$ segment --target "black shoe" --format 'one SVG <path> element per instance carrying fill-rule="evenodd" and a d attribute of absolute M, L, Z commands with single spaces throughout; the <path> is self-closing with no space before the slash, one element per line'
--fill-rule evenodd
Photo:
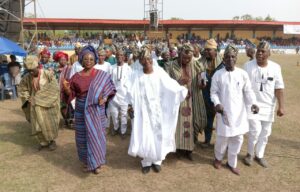
<path fill-rule="evenodd" d="M 186 151 L 186 158 L 191 161 L 193 161 L 192 151 Z"/>
<path fill-rule="evenodd" d="M 118 134 L 119 129 L 117 130 L 116 131 L 113 127 L 111 130 L 111 135 L 114 136 Z"/>
<path fill-rule="evenodd" d="M 177 158 L 180 159 L 182 155 L 182 151 L 180 149 L 176 149 L 176 153 L 175 153 Z"/>
<path fill-rule="evenodd" d="M 126 139 L 126 137 L 125 133 L 120 135 L 122 140 Z"/>
<path fill-rule="evenodd" d="M 160 165 L 152 164 L 152 168 L 154 172 L 159 173 L 161 170 L 161 166 Z"/>
<path fill-rule="evenodd" d="M 43 145 L 39 144 L 37 147 L 37 150 L 40 151 L 44 149 L 44 148 L 48 148 L 49 145 Z"/>
<path fill-rule="evenodd" d="M 55 141 L 53 140 L 52 142 L 51 140 L 48 146 L 49 151 L 53 151 L 56 150 L 57 146 Z"/>
<path fill-rule="evenodd" d="M 142 167 L 142 173 L 145 174 L 149 173 L 150 171 L 151 166 L 145 166 L 147 167 Z"/>

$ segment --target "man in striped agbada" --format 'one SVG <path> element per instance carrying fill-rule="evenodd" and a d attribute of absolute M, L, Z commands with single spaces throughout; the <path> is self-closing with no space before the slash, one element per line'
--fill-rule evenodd
<path fill-rule="evenodd" d="M 59 87 L 57 81 L 54 76 L 50 71 L 39 68 L 38 62 L 38 58 L 34 56 L 28 56 L 24 62 L 26 68 L 28 72 L 22 79 L 19 87 L 20 89 L 20 97 L 22 101 L 22 108 L 25 114 L 27 121 L 31 123 L 32 129 L 32 135 L 36 136 L 38 140 L 39 144 L 38 149 L 40 150 L 46 148 L 52 151 L 56 149 L 56 145 L 55 140 L 58 135 L 58 131 L 60 116 L 60 110 Z"/>

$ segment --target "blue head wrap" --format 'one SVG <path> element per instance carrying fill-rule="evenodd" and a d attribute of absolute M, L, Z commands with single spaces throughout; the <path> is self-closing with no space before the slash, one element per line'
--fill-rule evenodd
<path fill-rule="evenodd" d="M 79 54 L 79 63 L 83 64 L 82 63 L 84 55 L 89 54 L 93 55 L 95 59 L 96 64 L 97 63 L 99 58 L 97 52 L 93 46 L 89 45 L 84 47 L 83 47 Z"/>

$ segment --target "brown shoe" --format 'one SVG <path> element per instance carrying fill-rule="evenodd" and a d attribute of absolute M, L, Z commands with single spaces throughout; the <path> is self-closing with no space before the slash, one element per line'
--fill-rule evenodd
<path fill-rule="evenodd" d="M 231 172 L 237 175 L 240 175 L 240 170 L 238 168 L 234 168 L 229 165 L 227 161 L 226 165 L 230 170 Z"/>
<path fill-rule="evenodd" d="M 220 161 L 215 158 L 213 162 L 213 165 L 216 169 L 220 169 L 222 165 L 222 161 Z"/>

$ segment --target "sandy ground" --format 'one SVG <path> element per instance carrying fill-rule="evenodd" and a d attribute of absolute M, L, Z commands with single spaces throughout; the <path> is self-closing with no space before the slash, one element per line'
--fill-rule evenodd
<path fill-rule="evenodd" d="M 197 145 L 194 152 L 194 161 L 179 159 L 173 154 L 169 154 L 163 163 L 161 173 L 157 174 L 152 171 L 146 175 L 141 174 L 140 159 L 127 155 L 130 134 L 124 141 L 118 136 L 107 136 L 107 164 L 102 167 L 102 172 L 98 175 L 82 172 L 80 163 L 77 157 L 73 130 L 61 129 L 57 140 L 58 148 L 53 152 L 36 150 L 37 141 L 30 134 L 30 124 L 26 122 L 20 107 L 20 101 L 6 100 L 0 103 L 0 192 L 7 192 L 14 191 L 59 192 L 72 191 L 76 192 L 87 191 L 91 192 L 96 191 L 198 191 L 300 191 L 300 134 L 299 130 L 300 120 L 299 115 L 300 111 L 298 101 L 300 94 L 299 74 L 300 68 L 296 66 L 296 61 L 300 59 L 300 55 L 276 55 L 271 58 L 282 64 L 282 69 L 286 85 L 285 95 L 287 116 L 276 119 L 266 152 L 266 156 L 271 168 L 265 169 L 255 163 L 252 167 L 244 166 L 241 160 L 246 153 L 247 136 L 239 157 L 238 166 L 241 171 L 241 176 L 234 175 L 225 167 L 220 170 L 215 170 L 212 165 L 213 155 L 213 147 L 204 149 Z M 241 64 L 247 59 L 244 55 L 239 58 Z M 203 140 L 203 136 L 199 134 L 199 140 Z"/>

